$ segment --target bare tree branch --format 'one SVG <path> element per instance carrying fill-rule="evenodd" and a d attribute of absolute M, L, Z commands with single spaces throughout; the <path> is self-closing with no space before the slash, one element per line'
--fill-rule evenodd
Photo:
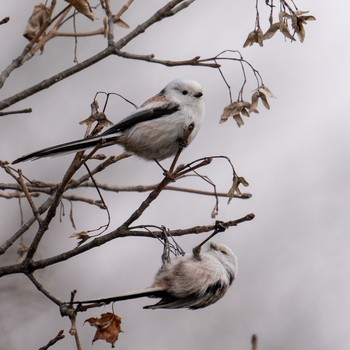
<path fill-rule="evenodd" d="M 12 111 L 0 112 L 0 117 L 8 115 L 17 114 L 32 113 L 32 109 L 31 108 L 27 108 L 25 109 Z"/>
<path fill-rule="evenodd" d="M 63 330 L 60 330 L 56 336 L 52 339 L 44 346 L 39 348 L 39 350 L 46 350 L 50 348 L 51 346 L 55 345 L 58 341 L 63 339 L 65 337 L 64 332 Z"/>
<path fill-rule="evenodd" d="M 22 273 L 26 271 L 32 272 L 67 260 L 73 257 L 81 254 L 91 249 L 96 248 L 111 241 L 116 238 L 135 237 L 162 238 L 163 231 L 139 231 L 128 229 L 123 225 L 115 230 L 102 236 L 94 238 L 93 240 L 66 252 L 57 255 L 52 257 L 35 261 L 30 261 L 26 260 L 21 263 L 0 267 L 0 277 L 11 274 Z M 174 237 L 192 234 L 199 234 L 209 232 L 214 230 L 216 226 L 214 225 L 195 226 L 187 229 L 168 230 L 168 234 Z M 255 215 L 253 214 L 249 214 L 239 219 L 221 223 L 227 228 L 232 227 L 244 222 L 254 219 Z"/>
<path fill-rule="evenodd" d="M 60 306 L 62 303 L 63 302 L 59 300 L 50 293 L 39 281 L 35 278 L 33 273 L 27 273 L 27 276 L 36 288 L 49 299 L 57 305 Z"/>

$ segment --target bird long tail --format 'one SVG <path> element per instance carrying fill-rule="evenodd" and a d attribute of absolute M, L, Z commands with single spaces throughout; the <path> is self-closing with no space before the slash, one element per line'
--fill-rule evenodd
<path fill-rule="evenodd" d="M 99 143 L 101 148 L 106 147 L 110 145 L 118 142 L 119 136 L 113 135 L 109 135 L 104 137 L 99 136 L 91 138 L 82 139 L 42 149 L 20 157 L 12 162 L 12 164 L 15 164 L 29 160 L 35 160 L 41 158 L 70 153 L 81 151 L 97 146 Z"/>
<path fill-rule="evenodd" d="M 134 299 L 144 297 L 160 297 L 164 294 L 164 290 L 158 287 L 154 287 L 152 288 L 148 288 L 144 290 L 131 292 L 121 295 L 113 297 L 97 299 L 78 301 L 73 302 L 73 304 L 86 304 L 99 303 L 108 304 L 112 302 L 119 301 Z"/>

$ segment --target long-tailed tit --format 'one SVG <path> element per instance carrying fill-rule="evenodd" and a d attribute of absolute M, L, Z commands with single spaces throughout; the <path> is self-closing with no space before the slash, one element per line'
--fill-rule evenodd
<path fill-rule="evenodd" d="M 66 143 L 40 150 L 21 157 L 12 162 L 14 164 L 28 160 L 36 159 L 66 153 L 81 151 L 98 145 L 105 147 L 116 144 L 123 146 L 125 150 L 133 153 L 138 156 L 147 160 L 162 160 L 172 156 L 176 153 L 180 145 L 183 146 L 182 141 L 185 133 L 191 123 L 194 124 L 194 128 L 190 134 L 186 144 L 189 144 L 197 134 L 204 115 L 204 104 L 202 88 L 198 82 L 188 79 L 178 79 L 170 82 L 161 92 L 144 102 L 138 110 L 97 136 Z"/>
<path fill-rule="evenodd" d="M 153 305 L 145 306 L 144 309 L 176 309 L 180 308 L 197 309 L 206 307 L 214 303 L 224 296 L 230 286 L 235 278 L 237 271 L 237 260 L 231 249 L 224 245 L 211 242 L 207 246 L 206 250 L 189 255 L 185 255 L 174 259 L 164 263 L 156 275 L 153 285 L 148 289 L 138 292 L 134 292 L 115 297 L 103 299 L 82 301 L 77 303 L 102 303 L 106 304 L 111 302 L 131 299 L 148 296 L 162 298 L 159 302 Z"/>

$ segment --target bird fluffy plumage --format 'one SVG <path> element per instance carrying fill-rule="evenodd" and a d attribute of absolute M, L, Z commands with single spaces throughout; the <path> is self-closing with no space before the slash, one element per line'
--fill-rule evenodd
<path fill-rule="evenodd" d="M 79 151 L 94 147 L 100 143 L 100 147 L 105 147 L 118 144 L 124 147 L 126 151 L 130 151 L 136 155 L 147 160 L 162 160 L 172 156 L 176 153 L 183 138 L 185 132 L 190 124 L 194 122 L 194 128 L 189 137 L 187 143 L 189 144 L 196 135 L 200 127 L 204 114 L 204 101 L 202 97 L 203 93 L 200 84 L 193 80 L 187 79 L 177 79 L 172 81 L 158 94 L 147 100 L 138 110 L 97 136 L 65 143 L 40 150 L 21 157 L 12 162 L 15 164 L 24 161 Z"/>
<path fill-rule="evenodd" d="M 235 278 L 237 271 L 237 260 L 231 249 L 224 245 L 218 244 L 211 242 L 205 251 L 201 252 L 199 256 L 189 255 L 185 255 L 179 258 L 171 260 L 170 263 L 165 263 L 158 272 L 153 283 L 152 288 L 158 288 L 164 293 L 158 292 L 157 297 L 161 296 L 161 300 L 154 305 L 145 306 L 146 309 L 157 309 L 161 308 L 168 309 L 186 308 L 193 309 L 197 309 L 206 307 L 216 302 L 223 297 Z"/>

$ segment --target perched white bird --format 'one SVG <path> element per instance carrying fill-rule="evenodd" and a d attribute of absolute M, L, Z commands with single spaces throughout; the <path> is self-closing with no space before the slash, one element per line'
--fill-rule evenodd
<path fill-rule="evenodd" d="M 212 242 L 207 245 L 207 249 L 198 254 L 186 255 L 179 257 L 164 263 L 156 275 L 153 284 L 150 288 L 140 291 L 109 298 L 74 302 L 79 304 L 90 303 L 102 303 L 107 304 L 111 302 L 132 299 L 141 297 L 162 298 L 158 303 L 143 307 L 146 309 L 176 309 L 180 308 L 197 309 L 206 307 L 214 303 L 223 297 L 234 280 L 237 273 L 237 260 L 231 249 L 224 245 Z"/>
<path fill-rule="evenodd" d="M 116 144 L 123 146 L 125 150 L 133 153 L 138 156 L 147 160 L 155 160 L 159 161 L 170 157 L 176 153 L 183 139 L 186 131 L 192 122 L 195 126 L 188 138 L 187 143 L 188 145 L 196 135 L 200 127 L 204 114 L 204 104 L 202 88 L 198 82 L 188 79 L 177 79 L 172 81 L 159 93 L 146 101 L 138 110 L 97 136 L 78 140 L 46 148 L 23 156 L 13 161 L 13 164 L 28 160 L 36 159 L 66 153 L 81 151 L 93 147 L 99 144 L 101 148 Z"/>

